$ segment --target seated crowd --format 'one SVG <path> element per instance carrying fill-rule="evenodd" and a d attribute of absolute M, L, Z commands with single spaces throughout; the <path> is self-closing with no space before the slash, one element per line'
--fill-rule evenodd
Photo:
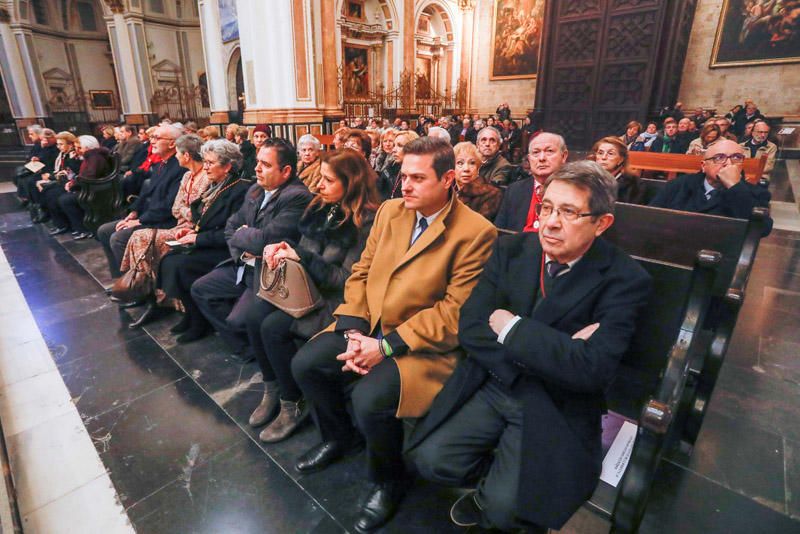
<path fill-rule="evenodd" d="M 109 174 L 116 154 L 128 215 L 100 226 L 96 232 L 115 280 L 134 268 L 155 278 L 154 290 L 143 299 L 127 302 L 112 296 L 123 308 L 145 307 L 129 328 L 137 328 L 159 315 L 181 310 L 182 318 L 170 329 L 179 344 L 192 343 L 216 331 L 239 362 L 257 361 L 263 378 L 263 397 L 248 419 L 266 444 L 286 440 L 311 414 L 321 440 L 297 458 L 296 469 L 303 474 L 322 470 L 344 456 L 365 447 L 370 493 L 361 506 L 355 530 L 372 531 L 391 519 L 408 488 L 412 472 L 444 485 L 476 487 L 452 505 L 451 516 L 456 525 L 537 532 L 561 527 L 595 489 L 602 464 L 600 424 L 605 392 L 633 335 L 637 314 L 649 297 L 650 277 L 635 261 L 600 237 L 614 222 L 614 202 L 644 203 L 643 184 L 629 165 L 629 150 L 703 154 L 699 172 L 668 182 L 650 205 L 747 219 L 754 206 L 769 206 L 768 190 L 743 180 L 743 158 L 774 154 L 768 126 L 751 103 L 727 118 L 667 116 L 662 131 L 631 122 L 623 136 L 598 139 L 586 160 L 568 163 L 569 151 L 561 135 L 516 126 L 506 104 L 497 109 L 497 118 L 443 117 L 436 124 L 422 116 L 415 131 L 406 121 L 339 124 L 332 150 L 325 151 L 314 135 L 302 135 L 296 145 L 271 135 L 270 127 L 229 125 L 221 137 L 215 129 L 166 122 L 148 129 L 119 126 L 105 140 L 32 127 L 32 159 L 46 166 L 18 177 L 18 193 L 38 223 L 52 218 L 52 235 L 71 231 L 77 240 L 87 238 L 76 177 L 91 179 Z M 299 316 L 262 297 L 264 275 L 297 262 L 321 297 L 314 309 Z M 418 420 L 405 442 L 403 418 Z M 520 158 L 521 129 L 527 133 L 522 165 L 511 164 Z M 748 133 L 739 145 L 728 137 Z M 516 234 L 498 238 L 498 228 Z"/>

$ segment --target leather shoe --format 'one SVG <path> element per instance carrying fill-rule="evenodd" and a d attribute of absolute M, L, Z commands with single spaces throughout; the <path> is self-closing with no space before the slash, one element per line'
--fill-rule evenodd
<path fill-rule="evenodd" d="M 406 484 L 401 481 L 392 481 L 379 483 L 374 485 L 361 507 L 362 511 L 356 521 L 354 527 L 356 531 L 361 533 L 370 532 L 380 527 L 392 518 L 396 511 L 405 494 Z"/>
<path fill-rule="evenodd" d="M 209 333 L 207 329 L 190 329 L 184 333 L 180 335 L 176 338 L 176 342 L 180 344 L 184 344 L 196 341 L 203 338 Z"/>
<path fill-rule="evenodd" d="M 123 302 L 119 302 L 118 305 L 120 309 L 126 309 L 138 307 L 143 305 L 147 302 L 144 300 L 136 300 L 138 301 Z M 114 301 L 115 297 L 112 297 L 112 301 Z"/>
<path fill-rule="evenodd" d="M 191 318 L 189 314 L 185 313 L 180 321 L 170 329 L 170 333 L 175 334 L 181 334 L 188 331 L 191 326 Z"/>
<path fill-rule="evenodd" d="M 54 236 L 63 234 L 68 232 L 70 230 L 66 227 L 62 227 L 58 228 L 58 227 L 49 231 L 49 235 Z"/>
<path fill-rule="evenodd" d="M 246 364 L 255 361 L 255 356 L 252 351 L 245 350 L 244 352 L 234 352 L 229 354 L 228 358 L 239 364 Z"/>
<path fill-rule="evenodd" d="M 80 233 L 74 237 L 74 240 L 81 240 L 94 237 L 94 236 L 95 235 L 90 232 L 82 232 Z"/>
<path fill-rule="evenodd" d="M 323 470 L 344 456 L 343 446 L 337 441 L 329 441 L 318 444 L 299 457 L 295 465 L 295 469 L 301 473 L 311 473 Z"/>
<path fill-rule="evenodd" d="M 137 320 L 133 322 L 128 324 L 128 328 L 133 330 L 139 328 L 152 320 L 159 312 L 159 310 L 155 302 L 151 301 L 147 303 L 145 309 L 142 314 Z"/>

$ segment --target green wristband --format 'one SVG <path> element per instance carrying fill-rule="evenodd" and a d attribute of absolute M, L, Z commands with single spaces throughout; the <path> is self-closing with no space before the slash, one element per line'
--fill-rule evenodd
<path fill-rule="evenodd" d="M 382 340 L 381 338 L 381 345 L 385 354 L 387 357 L 391 357 L 393 353 L 392 347 L 386 339 L 387 338 L 383 338 Z"/>

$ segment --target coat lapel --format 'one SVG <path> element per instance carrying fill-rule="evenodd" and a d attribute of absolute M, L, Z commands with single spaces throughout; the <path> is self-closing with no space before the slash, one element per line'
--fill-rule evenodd
<path fill-rule="evenodd" d="M 530 316 L 534 306 L 539 288 L 539 276 L 542 254 L 542 249 L 538 239 L 538 234 L 528 233 L 522 244 L 519 254 L 512 260 L 508 270 L 508 276 L 504 282 L 510 286 L 508 292 L 513 310 L 523 316 Z"/>
<path fill-rule="evenodd" d="M 452 194 L 448 205 L 429 227 L 425 230 L 413 244 L 405 250 L 395 268 L 397 270 L 425 250 L 441 236 L 445 229 L 445 221 L 454 207 L 455 199 L 455 195 Z M 411 217 L 404 216 L 396 219 L 392 222 L 393 235 L 397 235 L 399 239 L 405 239 L 405 241 L 400 241 L 396 249 L 403 252 L 403 244 L 409 244 L 416 224 L 416 213 L 411 210 L 406 210 Z M 393 233 L 396 228 L 397 234 Z"/>
<path fill-rule="evenodd" d="M 603 281 L 603 274 L 611 260 L 607 244 L 600 239 L 596 239 L 594 243 L 584 256 L 569 272 L 555 280 L 552 288 L 545 299 L 533 312 L 533 318 L 550 325 L 555 324 L 580 302 L 591 291 Z"/>

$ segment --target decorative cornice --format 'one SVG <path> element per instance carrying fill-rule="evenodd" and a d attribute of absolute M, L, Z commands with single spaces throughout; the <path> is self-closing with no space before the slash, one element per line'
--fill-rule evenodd
<path fill-rule="evenodd" d="M 112 13 L 121 14 L 125 12 L 124 0 L 105 0 L 105 2 Z"/>

